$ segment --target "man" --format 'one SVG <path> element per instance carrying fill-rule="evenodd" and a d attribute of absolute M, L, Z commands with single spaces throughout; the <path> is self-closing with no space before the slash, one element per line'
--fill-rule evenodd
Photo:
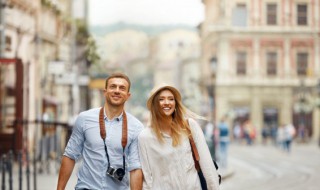
<path fill-rule="evenodd" d="M 219 135 L 219 163 L 221 167 L 221 168 L 226 169 L 227 167 L 227 161 L 228 157 L 227 156 L 229 140 L 229 129 L 227 123 L 226 123 L 224 118 L 223 117 L 218 125 Z"/>
<path fill-rule="evenodd" d="M 72 172 L 76 161 L 81 158 L 83 162 L 78 172 L 78 180 L 75 189 L 78 190 L 92 189 L 103 190 L 111 190 L 118 189 L 122 190 L 129 189 L 129 180 L 131 190 L 142 189 L 142 185 L 143 177 L 138 152 L 138 135 L 143 128 L 143 124 L 132 115 L 124 111 L 124 106 L 130 95 L 130 80 L 126 75 L 119 73 L 114 73 L 106 79 L 104 92 L 105 102 L 103 109 L 97 108 L 91 109 L 80 113 L 77 119 L 71 136 L 63 155 L 58 181 L 57 190 L 64 190 Z M 126 145 L 121 144 L 124 138 L 122 135 L 124 127 L 127 126 L 127 141 Z M 125 170 L 123 178 L 118 176 L 116 171 L 121 171 Z M 99 126 L 99 116 L 102 120 Z M 105 137 L 101 131 L 105 130 Z"/>

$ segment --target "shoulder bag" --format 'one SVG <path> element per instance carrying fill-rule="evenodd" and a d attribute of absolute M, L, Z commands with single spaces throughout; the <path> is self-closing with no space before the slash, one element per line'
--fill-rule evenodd
<path fill-rule="evenodd" d="M 197 148 L 193 139 L 191 131 L 190 130 L 189 141 L 191 146 L 193 158 L 194 160 L 196 170 L 197 170 L 201 185 L 202 189 L 203 190 L 207 190 L 207 185 L 206 180 L 202 172 L 199 162 L 200 158 L 198 153 Z M 218 169 L 218 167 L 217 163 L 213 160 L 216 170 Z M 222 175 L 218 174 L 219 180 L 219 184 L 221 184 L 221 176 Z M 189 125 L 188 119 L 187 121 L 188 125 Z"/>

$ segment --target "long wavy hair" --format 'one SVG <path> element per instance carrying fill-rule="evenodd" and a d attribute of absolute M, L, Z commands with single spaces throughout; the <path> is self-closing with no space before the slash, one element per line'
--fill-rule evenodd
<path fill-rule="evenodd" d="M 149 108 L 151 117 L 150 124 L 151 129 L 155 132 L 157 139 L 162 143 L 165 141 L 161 133 L 161 125 L 170 125 L 171 131 L 171 137 L 173 141 L 173 146 L 181 145 L 181 139 L 182 135 L 190 135 L 190 128 L 185 116 L 195 117 L 197 118 L 201 117 L 188 110 L 182 103 L 180 94 L 175 88 L 171 87 L 164 87 L 156 92 L 156 94 L 151 97 L 151 103 Z M 175 102 L 175 110 L 172 114 L 172 121 L 168 123 L 168 116 L 166 116 L 161 108 L 159 99 L 160 93 L 165 90 L 169 90 L 174 96 Z"/>

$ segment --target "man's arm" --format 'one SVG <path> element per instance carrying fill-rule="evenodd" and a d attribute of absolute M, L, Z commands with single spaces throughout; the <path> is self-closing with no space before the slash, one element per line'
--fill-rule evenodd
<path fill-rule="evenodd" d="M 75 160 L 72 159 L 66 156 L 63 156 L 59 173 L 58 183 L 57 188 L 57 190 L 64 190 L 69 179 L 72 173 L 73 169 L 75 165 Z"/>
<path fill-rule="evenodd" d="M 133 190 L 140 190 L 142 189 L 143 177 L 142 170 L 140 169 L 136 169 L 131 171 L 130 172 L 130 189 Z"/>

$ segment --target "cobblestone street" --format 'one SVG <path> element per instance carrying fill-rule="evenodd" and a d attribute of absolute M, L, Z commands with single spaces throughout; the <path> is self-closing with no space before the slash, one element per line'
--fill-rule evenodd
<path fill-rule="evenodd" d="M 269 145 L 265 146 L 261 145 L 245 146 L 247 145 L 237 145 L 231 144 L 229 151 L 229 170 L 233 171 L 222 181 L 221 190 L 272 190 L 276 189 L 283 190 L 318 190 L 320 186 L 320 148 L 315 144 L 293 144 L 292 152 L 289 154 L 284 152 L 275 146 Z M 59 165 L 53 161 L 48 163 L 49 172 L 45 171 L 37 176 L 37 190 L 55 190 L 58 178 L 57 170 Z M 77 179 L 76 175 L 77 169 L 77 164 L 65 190 L 73 190 Z M 19 189 L 18 184 L 18 168 L 16 164 L 13 175 L 13 189 L 15 190 Z M 23 189 L 27 189 L 27 180 L 24 175 L 23 180 Z M 33 177 L 31 176 L 30 183 L 31 190 L 33 188 Z M 32 174 L 32 169 L 30 175 Z"/>
<path fill-rule="evenodd" d="M 221 190 L 272 190 L 276 189 L 283 190 L 318 190 L 320 186 L 320 148 L 315 144 L 293 144 L 293 148 L 290 154 L 284 152 L 278 148 L 271 145 L 264 146 L 260 145 L 247 146 L 243 145 L 231 145 L 229 151 L 229 165 L 233 172 L 232 176 L 224 180 L 221 186 Z"/>

